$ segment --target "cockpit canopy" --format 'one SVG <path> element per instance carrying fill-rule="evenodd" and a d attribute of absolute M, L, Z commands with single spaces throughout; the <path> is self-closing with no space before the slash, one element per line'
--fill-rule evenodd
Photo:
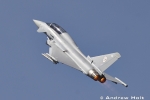
<path fill-rule="evenodd" d="M 46 23 L 46 24 L 59 34 L 60 34 L 67 32 L 61 27 L 55 23 Z"/>

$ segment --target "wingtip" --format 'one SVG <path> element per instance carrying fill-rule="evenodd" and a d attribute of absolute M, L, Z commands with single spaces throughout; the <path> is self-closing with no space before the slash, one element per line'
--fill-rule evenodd
<path fill-rule="evenodd" d="M 128 87 L 128 85 L 124 86 L 127 87 Z"/>
<path fill-rule="evenodd" d="M 122 84 L 123 86 L 128 87 L 128 85 L 126 84 Z"/>
<path fill-rule="evenodd" d="M 37 20 L 35 19 L 33 19 L 34 24 Z"/>
<path fill-rule="evenodd" d="M 119 52 L 116 52 L 116 55 L 119 59 L 121 56 Z"/>

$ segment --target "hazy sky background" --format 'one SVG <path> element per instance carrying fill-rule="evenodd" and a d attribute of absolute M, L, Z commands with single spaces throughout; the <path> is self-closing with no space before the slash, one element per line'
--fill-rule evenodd
<path fill-rule="evenodd" d="M 150 0 L 110 0 L 96 0 L 92 1 L 82 0 L 36 0 L 12 0 L 14 1 L 6 0 L 1 0 L 0 5 L 0 63 L 0 100 L 99 100 L 100 96 L 144 96 L 146 100 L 148 100 L 150 91 L 150 72 L 150 23 Z M 43 33 L 37 33 L 37 28 L 33 22 L 33 19 L 41 20 L 47 22 L 55 22 L 61 26 L 70 34 L 81 50 L 86 55 L 94 56 L 116 52 L 120 53 L 122 57 L 107 70 L 106 72 L 113 76 L 115 76 L 119 78 L 130 86 L 127 88 L 119 84 L 117 85 L 108 81 L 104 84 L 94 81 L 77 70 L 61 64 L 55 65 L 40 54 L 48 52 L 48 46 L 45 44 L 47 39 Z"/>

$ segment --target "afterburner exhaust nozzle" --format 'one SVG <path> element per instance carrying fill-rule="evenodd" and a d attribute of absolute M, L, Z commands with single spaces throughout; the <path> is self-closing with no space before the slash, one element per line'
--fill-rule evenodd
<path fill-rule="evenodd" d="M 99 82 L 103 83 L 107 80 L 105 79 L 107 78 L 103 77 L 101 78 L 100 78 Z"/>

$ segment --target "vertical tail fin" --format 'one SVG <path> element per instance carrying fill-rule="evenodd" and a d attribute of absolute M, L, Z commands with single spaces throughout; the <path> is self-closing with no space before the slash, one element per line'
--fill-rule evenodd
<path fill-rule="evenodd" d="M 103 72 L 109 67 L 122 56 L 117 52 L 115 53 L 113 53 L 99 56 L 93 57 L 90 58 L 92 59 L 94 64 Z"/>

